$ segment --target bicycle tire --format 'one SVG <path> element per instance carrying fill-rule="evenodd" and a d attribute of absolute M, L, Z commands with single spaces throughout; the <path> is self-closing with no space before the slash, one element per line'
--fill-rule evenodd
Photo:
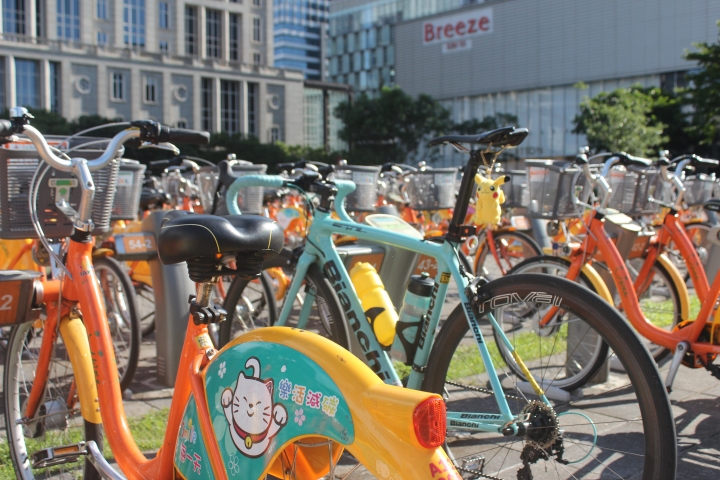
<path fill-rule="evenodd" d="M 5 425 L 10 455 L 18 480 L 28 480 L 36 478 L 29 461 L 29 455 L 40 449 L 77 443 L 81 440 L 87 441 L 94 440 L 102 451 L 103 445 L 103 430 L 101 424 L 95 424 L 85 421 L 77 410 L 67 418 L 68 426 L 64 429 L 48 428 L 49 417 L 33 422 L 26 427 L 17 423 L 23 416 L 22 404 L 32 385 L 32 379 L 25 377 L 30 375 L 34 377 L 36 370 L 32 364 L 42 340 L 43 329 L 33 327 L 33 323 L 26 323 L 12 328 L 5 356 L 3 388 Z M 63 398 L 67 398 L 73 378 L 72 368 L 59 335 L 55 346 L 44 396 L 51 399 L 40 407 L 46 411 L 49 405 L 59 405 Z M 99 480 L 101 477 L 89 460 L 82 458 L 73 465 L 56 467 L 51 473 L 83 473 L 83 478 L 90 480 Z M 27 445 L 23 428 L 39 437 Z M 48 473 L 47 469 L 42 469 L 37 474 L 44 479 Z"/>
<path fill-rule="evenodd" d="M 221 348 L 236 336 L 237 332 L 250 330 L 258 327 L 275 325 L 278 317 L 278 311 L 272 279 L 266 271 L 262 271 L 258 281 L 259 288 L 255 288 L 253 280 L 239 277 L 233 279 L 228 289 L 222 306 L 228 313 L 227 319 L 219 325 L 217 343 L 216 347 Z M 251 298 L 247 290 L 250 286 L 253 290 Z"/>
<path fill-rule="evenodd" d="M 121 391 L 129 388 L 133 380 L 138 364 L 142 337 L 135 289 L 129 276 L 121 264 L 113 258 L 107 257 L 93 258 L 93 264 L 97 277 L 101 284 L 101 289 L 108 314 L 108 320 L 115 350 L 115 354 L 120 380 Z M 109 284 L 109 280 L 103 277 L 103 272 L 110 272 L 117 283 Z M 119 307 L 120 311 L 110 312 L 107 305 L 111 302 Z M 115 293 L 114 298 L 108 298 L 108 292 L 111 287 Z M 121 349 L 121 342 L 128 345 L 125 349 Z"/>
<path fill-rule="evenodd" d="M 496 249 L 502 251 L 505 246 L 518 243 L 522 246 L 523 252 L 523 261 L 533 257 L 543 255 L 542 247 L 530 236 L 520 231 L 503 231 L 493 234 L 493 238 L 496 244 Z M 502 275 L 497 274 L 500 270 L 500 266 L 496 265 L 493 259 L 489 261 L 493 262 L 492 274 L 485 266 L 488 256 L 491 253 L 484 243 L 478 246 L 473 265 L 475 274 L 488 276 L 494 278 Z M 507 259 L 505 264 L 501 266 L 507 272 L 520 262 L 512 263 Z"/>
<path fill-rule="evenodd" d="M 535 273 L 564 277 L 570 265 L 569 261 L 563 258 L 543 255 L 528 259 L 518 264 L 509 271 L 508 275 Z M 607 357 L 608 351 L 607 345 L 602 342 L 596 342 L 593 346 L 598 349 L 590 357 L 590 361 L 572 377 L 568 377 L 557 383 L 559 387 L 571 391 L 582 387 L 601 368 Z M 493 337 L 503 360 L 516 375 L 524 378 L 524 374 L 517 364 L 513 361 L 512 357 L 501 341 L 497 332 L 493 329 Z M 579 278 L 579 284 L 597 294 L 595 287 L 582 271 Z M 555 270 L 551 271 L 546 269 L 553 267 L 565 270 L 561 274 Z M 538 268 L 543 271 L 532 270 Z"/>
<path fill-rule="evenodd" d="M 562 413 L 587 406 L 581 413 L 594 416 L 593 425 L 602 429 L 602 437 L 588 453 L 598 450 L 597 463 L 582 458 L 579 464 L 562 465 L 560 470 L 549 457 L 536 459 L 538 466 L 527 465 L 537 476 L 544 465 L 550 478 L 604 478 L 603 473 L 622 478 L 632 477 L 648 480 L 674 479 L 677 462 L 676 455 L 675 426 L 669 401 L 656 364 L 636 333 L 613 307 L 592 292 L 566 279 L 544 275 L 525 274 L 508 276 L 489 283 L 481 288 L 483 298 L 493 299 L 499 296 L 525 295 L 540 290 L 561 300 L 562 308 L 590 312 L 589 322 L 614 352 L 627 372 L 623 375 L 616 374 L 612 387 L 597 389 L 598 393 L 555 405 L 554 412 Z M 496 405 L 494 397 L 481 398 L 478 388 L 461 384 L 462 392 L 456 396 L 456 387 L 448 382 L 448 373 L 452 381 L 451 363 L 469 329 L 462 307 L 458 306 L 442 327 L 432 351 L 424 383 L 424 390 L 444 395 L 450 411 L 478 411 L 478 404 L 485 402 Z M 482 456 L 482 468 L 498 478 L 513 448 L 512 439 L 498 434 L 497 446 L 509 448 L 503 459 L 499 450 L 492 458 L 487 439 L 478 439 L 483 452 L 465 455 L 468 445 L 475 439 L 472 433 L 454 441 L 459 435 L 449 435 L 446 445 L 452 459 L 463 474 L 472 471 L 467 465 L 478 465 L 478 455 Z M 582 428 L 557 417 L 562 437 L 566 455 L 580 455 L 586 451 L 575 452 L 587 434 L 571 434 L 569 429 Z M 527 398 L 509 399 L 510 406 L 529 405 Z M 509 465 L 517 466 L 519 452 L 515 449 Z M 601 461 L 614 455 L 612 467 Z M 516 478 L 513 470 L 500 478 Z M 627 444 L 641 452 L 637 454 L 627 450 Z M 570 469 L 581 468 L 575 477 Z M 458 379 L 471 382 L 471 376 Z M 477 349 L 472 335 L 472 348 Z M 635 393 L 636 399 L 626 399 Z M 623 477 L 616 470 L 628 475 Z M 512 409 L 517 414 L 521 409 Z"/>

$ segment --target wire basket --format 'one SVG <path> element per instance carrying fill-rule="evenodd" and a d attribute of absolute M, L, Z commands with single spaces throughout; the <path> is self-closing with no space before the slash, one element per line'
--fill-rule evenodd
<path fill-rule="evenodd" d="M 527 173 L 523 170 L 510 170 L 506 171 L 493 172 L 492 178 L 495 179 L 502 175 L 510 176 L 510 180 L 501 185 L 501 189 L 504 193 L 505 197 L 505 201 L 502 205 L 503 208 L 514 208 L 527 207 L 529 201 L 529 197 L 527 185 Z"/>
<path fill-rule="evenodd" d="M 586 202 L 589 195 L 589 190 L 586 186 L 586 181 L 581 169 L 573 166 L 569 167 L 567 162 L 555 162 L 548 160 L 526 160 L 528 193 L 528 215 L 534 218 L 551 219 L 558 219 L 573 218 L 578 216 L 578 211 L 573 203 L 573 197 L 579 197 L 580 201 Z"/>
<path fill-rule="evenodd" d="M 440 209 L 453 208 L 456 203 L 456 185 L 458 172 L 458 168 L 440 168 L 436 169 L 426 168 L 426 169 L 411 173 L 405 176 L 405 188 L 409 201 L 409 206 L 415 210 L 436 210 Z"/>
<path fill-rule="evenodd" d="M 664 181 L 660 170 L 652 169 L 633 169 L 638 174 L 637 185 L 635 191 L 635 197 L 630 215 L 646 215 L 658 213 L 663 206 L 658 202 L 671 203 L 670 192 L 670 185 Z"/>
<path fill-rule="evenodd" d="M 345 165 L 343 166 L 338 166 L 332 175 L 332 179 L 337 180 L 349 180 L 355 183 L 356 189 L 345 197 L 345 202 L 346 210 L 358 212 L 366 211 L 374 211 L 378 195 L 378 184 L 381 166 L 367 166 Z"/>
<path fill-rule="evenodd" d="M 120 162 L 115 194 L 111 217 L 111 221 L 120 220 L 133 220 L 137 219 L 139 208 L 140 200 L 146 167 L 135 160 L 125 159 L 121 159 Z"/>
<path fill-rule="evenodd" d="M 685 192 L 683 198 L 685 202 L 688 206 L 693 206 L 702 205 L 712 197 L 715 181 L 714 175 L 697 174 L 686 177 L 683 181 L 683 184 L 685 188 Z"/>
<path fill-rule="evenodd" d="M 29 204 L 30 183 L 38 167 L 45 169 L 46 164 L 40 159 L 34 146 L 29 140 L 21 140 L 0 146 L 0 238 L 7 239 L 37 238 L 31 219 Z M 81 190 L 77 185 L 77 181 L 72 174 L 49 168 L 45 174 L 39 179 L 37 199 L 37 213 L 39 222 L 46 238 L 63 238 L 71 235 L 73 230 L 72 222 L 56 207 L 56 201 L 63 197 L 77 211 L 81 198 Z M 101 170 L 91 173 L 96 187 L 92 209 L 92 219 L 95 226 L 92 235 L 101 235 L 110 231 L 110 220 L 119 166 L 119 161 L 115 160 Z M 70 145 L 60 137 L 45 136 L 49 144 L 62 150 L 100 139 L 84 137 L 75 138 Z M 73 150 L 72 156 L 92 160 L 102 155 L 106 145 L 95 143 L 92 148 L 85 149 L 81 147 Z"/>
<path fill-rule="evenodd" d="M 606 179 L 612 191 L 611 197 L 607 205 L 610 208 L 626 214 L 632 214 L 635 201 L 637 182 L 638 184 L 639 173 L 635 171 L 631 171 L 622 166 L 617 166 L 610 169 L 609 175 Z"/>
<path fill-rule="evenodd" d="M 210 213 L 213 208 L 213 203 L 217 197 L 216 208 L 213 214 L 220 215 L 227 215 L 228 213 L 225 197 L 225 187 L 221 186 L 218 191 L 219 173 L 217 167 L 213 166 L 201 167 L 197 174 L 197 179 L 201 204 L 205 212 Z M 263 214 L 263 199 L 264 191 L 263 187 L 246 187 L 240 189 L 238 195 L 238 205 L 242 213 L 258 215 Z M 243 176 L 253 174 L 265 174 L 268 165 L 260 164 L 253 164 L 249 162 L 241 161 L 242 163 L 233 164 L 232 169 L 236 176 Z"/>

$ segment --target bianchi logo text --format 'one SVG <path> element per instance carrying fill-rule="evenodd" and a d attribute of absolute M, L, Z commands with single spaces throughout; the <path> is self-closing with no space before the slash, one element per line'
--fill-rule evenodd
<path fill-rule="evenodd" d="M 498 414 L 479 414 L 467 413 L 463 413 L 462 415 L 461 413 L 461 418 L 466 419 L 476 419 L 495 420 L 499 419 L 502 417 Z"/>
<path fill-rule="evenodd" d="M 489 311 L 505 306 L 528 302 L 532 302 L 542 304 L 554 305 L 559 307 L 562 303 L 562 297 L 554 296 L 544 292 L 531 292 L 523 298 L 516 293 L 505 294 L 496 296 L 478 305 L 478 313 L 482 314 Z"/>

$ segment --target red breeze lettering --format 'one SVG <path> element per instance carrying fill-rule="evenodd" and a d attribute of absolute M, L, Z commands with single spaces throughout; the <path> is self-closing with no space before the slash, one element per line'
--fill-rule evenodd
<path fill-rule="evenodd" d="M 438 43 L 446 41 L 484 34 L 492 32 L 492 8 L 486 8 L 480 10 L 472 11 L 454 15 L 442 17 L 428 21 L 423 24 L 423 42 L 425 45 Z"/>

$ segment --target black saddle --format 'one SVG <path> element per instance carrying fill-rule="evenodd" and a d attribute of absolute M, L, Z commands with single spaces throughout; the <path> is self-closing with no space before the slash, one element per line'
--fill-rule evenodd
<path fill-rule="evenodd" d="M 530 133 L 527 128 L 504 127 L 475 135 L 448 135 L 439 137 L 434 139 L 429 142 L 430 147 L 446 143 L 459 144 L 474 144 L 491 145 L 498 148 L 509 147 L 515 147 L 521 144 Z"/>
<path fill-rule="evenodd" d="M 163 191 L 152 188 L 143 187 L 141 192 L 140 203 L 140 210 L 145 211 L 162 207 L 171 203 L 171 199 L 169 195 Z"/>
<path fill-rule="evenodd" d="M 280 253 L 284 243 L 284 234 L 282 228 L 274 221 L 266 217 L 251 215 L 235 215 L 221 216 L 197 214 L 181 211 L 174 211 L 166 215 L 158 240 L 158 256 L 165 265 L 187 262 L 191 280 L 198 282 L 206 281 L 213 276 L 227 275 L 258 276 L 262 269 L 262 262 Z M 236 259 L 237 270 L 221 268 L 220 258 L 232 256 Z"/>
<path fill-rule="evenodd" d="M 711 211 L 714 212 L 720 212 L 720 199 L 714 198 L 712 198 L 705 202 L 703 206 L 705 210 Z"/>

